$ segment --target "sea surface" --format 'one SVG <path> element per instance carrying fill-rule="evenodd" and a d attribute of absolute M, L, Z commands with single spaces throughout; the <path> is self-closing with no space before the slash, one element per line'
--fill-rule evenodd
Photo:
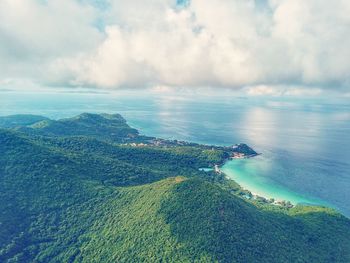
<path fill-rule="evenodd" d="M 57 119 L 71 116 L 84 112 L 98 113 L 102 112 L 123 114 L 130 125 L 140 130 L 142 134 L 170 139 L 176 139 L 216 145 L 230 145 L 243 142 L 249 145 L 262 154 L 256 158 L 230 161 L 223 168 L 226 174 L 254 193 L 271 198 L 289 200 L 294 203 L 306 203 L 330 205 L 350 217 L 350 105 L 349 98 L 339 99 L 322 98 L 314 99 L 252 97 L 237 95 L 237 93 L 223 92 L 223 94 L 179 93 L 166 94 L 136 90 L 107 93 L 78 92 L 74 93 L 63 92 L 49 93 L 38 92 L 30 93 L 7 91 L 0 92 L 0 115 L 21 114 L 38 114 Z"/>

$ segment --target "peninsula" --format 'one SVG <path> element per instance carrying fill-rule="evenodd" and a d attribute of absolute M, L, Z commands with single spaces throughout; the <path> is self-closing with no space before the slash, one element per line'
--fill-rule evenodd
<path fill-rule="evenodd" d="M 224 162 L 233 158 L 247 158 L 258 155 L 253 149 L 244 144 L 229 146 L 212 146 L 174 140 L 167 140 L 142 135 L 127 124 L 126 120 L 119 114 L 95 114 L 85 113 L 75 117 L 57 120 L 31 115 L 17 115 L 0 118 L 0 262 L 260 262 L 350 262 L 350 220 L 332 209 L 325 207 L 301 205 L 273 205 L 259 198 L 246 198 L 248 192 L 240 187 L 235 181 L 227 179 L 223 173 L 215 172 Z M 203 171 L 202 167 L 211 167 L 211 171 Z"/>

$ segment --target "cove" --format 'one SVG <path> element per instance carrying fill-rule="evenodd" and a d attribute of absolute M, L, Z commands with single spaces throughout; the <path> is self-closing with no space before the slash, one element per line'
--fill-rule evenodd
<path fill-rule="evenodd" d="M 243 188 L 250 191 L 254 194 L 268 199 L 272 198 L 278 201 L 283 201 L 281 200 L 289 201 L 293 204 L 324 205 L 330 206 L 324 201 L 308 196 L 306 196 L 291 190 L 284 186 L 275 182 L 267 176 L 263 176 L 260 174 L 269 169 L 268 164 L 262 157 L 255 157 L 257 158 L 241 159 L 236 159 L 228 161 L 221 167 L 221 171 L 224 172 L 227 177 L 237 182 Z"/>

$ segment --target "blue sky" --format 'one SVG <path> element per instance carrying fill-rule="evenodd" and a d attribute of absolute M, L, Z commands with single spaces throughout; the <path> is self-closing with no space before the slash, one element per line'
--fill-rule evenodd
<path fill-rule="evenodd" d="M 349 96 L 350 70 L 350 29 L 349 24 L 350 2 L 343 0 L 328 1 L 322 0 L 206 0 L 151 0 L 147 1 L 127 0 L 1 0 L 0 5 L 0 89 L 24 87 L 28 89 L 62 87 L 69 88 L 86 87 L 98 89 L 153 88 L 161 90 L 183 88 L 243 89 L 252 95 L 284 95 L 289 94 L 309 96 L 334 93 Z"/>

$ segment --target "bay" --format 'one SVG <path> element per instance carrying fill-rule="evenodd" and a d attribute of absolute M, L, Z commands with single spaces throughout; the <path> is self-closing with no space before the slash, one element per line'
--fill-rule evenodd
<path fill-rule="evenodd" d="M 170 139 L 177 139 L 209 144 L 228 145 L 244 142 L 263 154 L 257 158 L 238 161 L 227 166 L 228 173 L 244 187 L 267 196 L 289 199 L 296 203 L 301 202 L 326 204 L 336 208 L 349 217 L 350 215 L 350 103 L 345 99 L 274 98 L 243 96 L 228 92 L 221 94 L 181 93 L 161 94 L 138 90 L 136 91 L 123 91 L 110 93 L 24 92 L 0 92 L 0 115 L 21 114 L 33 114 L 44 115 L 55 119 L 69 117 L 84 112 L 95 112 L 120 113 L 127 119 L 130 125 L 140 130 L 143 134 Z"/>

